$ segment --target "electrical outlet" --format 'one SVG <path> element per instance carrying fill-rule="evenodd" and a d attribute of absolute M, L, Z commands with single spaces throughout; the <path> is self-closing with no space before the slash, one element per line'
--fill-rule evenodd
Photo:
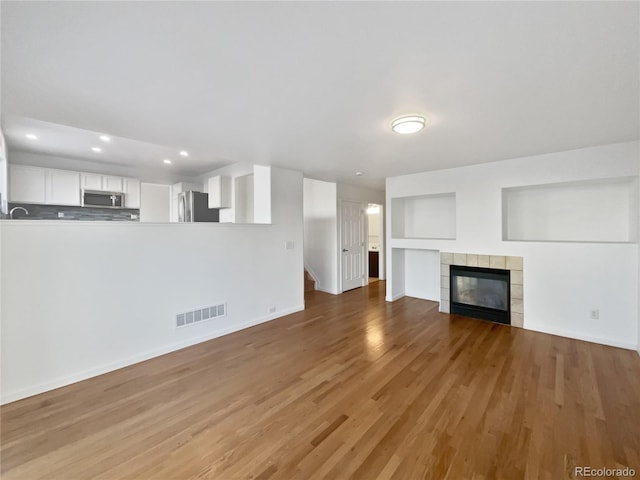
<path fill-rule="evenodd" d="M 276 308 L 277 307 L 273 306 L 269 308 L 269 313 L 274 313 L 276 312 Z"/>
<path fill-rule="evenodd" d="M 64 212 L 58 212 L 57 214 L 58 218 L 64 218 Z"/>
<path fill-rule="evenodd" d="M 599 309 L 594 309 L 590 310 L 590 318 L 593 319 L 599 319 L 599 315 L 600 315 Z"/>

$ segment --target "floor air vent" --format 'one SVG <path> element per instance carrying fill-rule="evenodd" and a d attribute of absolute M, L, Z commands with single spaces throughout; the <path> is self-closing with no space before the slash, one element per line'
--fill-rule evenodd
<path fill-rule="evenodd" d="M 221 304 L 213 306 L 182 313 L 176 315 L 176 327 L 182 327 L 224 316 L 226 315 L 226 304 Z"/>

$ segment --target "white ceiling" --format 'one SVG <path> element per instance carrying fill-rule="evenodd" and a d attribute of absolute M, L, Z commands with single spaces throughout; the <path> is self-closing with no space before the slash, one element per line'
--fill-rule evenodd
<path fill-rule="evenodd" d="M 639 139 L 640 6 L 638 2 L 225 2 L 1 2 L 2 29 L 2 128 L 14 132 L 16 120 L 46 122 L 149 144 L 149 154 L 120 151 L 116 162 L 145 162 L 145 169 L 165 169 L 155 148 L 196 152 L 183 166 L 178 157 L 173 167 L 184 175 L 202 173 L 222 163 L 248 162 L 300 169 L 309 177 L 380 187 L 383 177 L 631 140 Z M 420 113 L 431 117 L 430 127 L 412 137 L 393 134 L 388 125 L 397 114 Z M 39 149 L 56 148 L 56 155 L 78 156 L 83 147 L 70 141 Z M 10 148 L 33 148 L 13 136 L 6 134 Z"/>

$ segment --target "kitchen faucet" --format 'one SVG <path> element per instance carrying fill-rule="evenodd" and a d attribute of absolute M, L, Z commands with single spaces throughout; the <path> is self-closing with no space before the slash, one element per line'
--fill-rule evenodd
<path fill-rule="evenodd" d="M 28 216 L 29 214 L 28 210 L 26 208 L 19 206 L 15 206 L 17 207 L 14 207 L 10 210 L 9 215 L 10 219 L 13 219 L 13 214 L 15 210 L 23 210 L 26 215 Z"/>

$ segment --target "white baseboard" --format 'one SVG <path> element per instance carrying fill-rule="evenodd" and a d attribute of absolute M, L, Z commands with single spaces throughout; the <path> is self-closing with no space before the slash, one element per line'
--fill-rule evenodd
<path fill-rule="evenodd" d="M 386 296 L 385 299 L 388 302 L 393 302 L 405 296 L 405 294 L 404 293 L 400 293 L 393 296 Z"/>
<path fill-rule="evenodd" d="M 557 329 L 541 328 L 532 328 L 526 325 L 526 318 L 524 328 L 524 329 L 568 338 L 616 347 L 631 350 L 636 350 L 637 345 L 633 343 L 588 335 L 578 334 Z"/>
<path fill-rule="evenodd" d="M 329 289 L 323 287 L 318 284 L 316 284 L 316 289 L 317 291 L 321 291 L 325 293 L 333 294 L 334 295 L 338 295 L 339 293 L 339 292 L 335 290 Z"/>
<path fill-rule="evenodd" d="M 10 392 L 3 392 L 0 401 L 1 405 L 59 388 L 144 361 L 216 338 L 232 333 L 294 313 L 304 310 L 304 304 L 302 305 L 279 311 L 270 315 L 247 321 L 213 331 L 206 334 L 144 352 L 127 358 L 82 371 L 71 375 L 60 377 L 23 389 Z"/>

